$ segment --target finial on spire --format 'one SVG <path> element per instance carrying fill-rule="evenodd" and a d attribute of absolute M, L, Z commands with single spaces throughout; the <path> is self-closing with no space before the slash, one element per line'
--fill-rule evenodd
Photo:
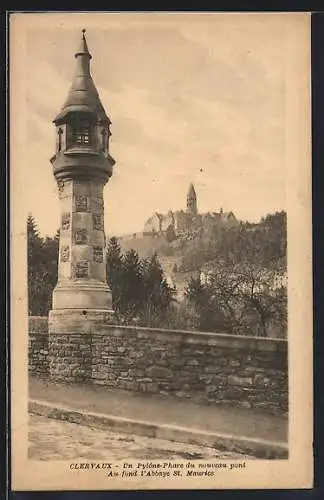
<path fill-rule="evenodd" d="M 85 36 L 86 30 L 84 27 L 81 31 L 82 31 L 82 38 L 79 47 L 79 49 L 75 55 L 75 57 L 79 56 L 80 55 L 87 55 L 91 60 L 91 55 L 90 55 Z"/>

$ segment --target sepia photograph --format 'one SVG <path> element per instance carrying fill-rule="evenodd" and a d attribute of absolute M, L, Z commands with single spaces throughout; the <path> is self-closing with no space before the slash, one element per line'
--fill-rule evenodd
<path fill-rule="evenodd" d="M 310 104 L 310 18 L 308 14 L 124 13 L 18 13 L 10 15 L 10 86 L 11 294 L 12 464 L 14 489 L 139 489 L 272 488 L 311 487 L 312 481 L 312 300 Z"/>

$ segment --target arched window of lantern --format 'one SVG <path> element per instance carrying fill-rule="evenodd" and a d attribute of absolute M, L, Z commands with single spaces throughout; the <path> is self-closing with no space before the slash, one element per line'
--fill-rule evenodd
<path fill-rule="evenodd" d="M 108 150 L 108 130 L 104 127 L 102 127 L 100 132 L 101 136 L 101 151 L 103 152 L 107 152 Z"/>
<path fill-rule="evenodd" d="M 79 118 L 73 123 L 72 130 L 72 141 L 74 146 L 89 146 L 92 141 L 92 129 L 90 121 L 87 119 L 83 119 Z"/>
<path fill-rule="evenodd" d="M 57 149 L 59 153 L 62 149 L 62 141 L 63 129 L 60 127 L 59 127 L 57 132 L 58 136 L 57 141 Z"/>

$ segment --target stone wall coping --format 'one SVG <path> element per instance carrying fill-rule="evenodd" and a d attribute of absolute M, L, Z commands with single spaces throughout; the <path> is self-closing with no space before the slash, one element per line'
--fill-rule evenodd
<path fill-rule="evenodd" d="M 29 333 L 35 335 L 41 335 L 48 334 L 48 317 L 46 316 L 29 316 L 28 319 L 28 323 Z"/>
<path fill-rule="evenodd" d="M 207 332 L 183 330 L 174 330 L 161 328 L 141 327 L 134 325 L 122 325 L 107 323 L 103 321 L 92 320 L 91 330 L 88 332 L 94 335 L 104 335 L 110 331 L 115 331 L 115 335 L 122 331 L 127 331 L 132 332 L 140 338 L 148 338 L 153 335 L 162 338 L 166 338 L 170 341 L 199 344 L 213 346 L 262 351 L 281 351 L 286 352 L 288 343 L 286 339 L 265 337 L 260 337 L 237 335 L 222 333 Z M 37 323 L 43 323 L 48 318 L 44 317 L 30 317 L 29 325 L 32 326 L 33 321 Z M 30 334 L 47 334 L 47 331 L 30 328 Z M 78 334 L 77 330 L 69 334 Z M 61 334 L 66 335 L 66 331 Z"/>
<path fill-rule="evenodd" d="M 201 331 L 169 329 L 164 328 L 152 327 L 145 327 L 132 325 L 108 324 L 104 326 L 106 326 L 109 328 L 118 328 L 134 330 L 140 331 L 141 330 L 154 332 L 177 333 L 182 334 L 199 335 L 215 336 L 219 337 L 220 336 L 228 338 L 236 339 L 240 338 L 250 340 L 262 340 L 270 342 L 272 341 L 285 343 L 288 341 L 283 338 L 265 337 L 261 337 L 242 335 L 238 335 L 219 332 L 209 332 Z"/>
<path fill-rule="evenodd" d="M 201 332 L 182 330 L 173 330 L 157 328 L 141 327 L 125 325 L 103 324 L 96 330 L 97 325 L 93 328 L 92 333 L 96 335 L 104 334 L 105 330 L 126 331 L 133 331 L 139 337 L 149 338 L 153 335 L 163 337 L 167 337 L 169 341 L 181 341 L 185 343 L 193 343 L 214 346 L 263 351 L 287 351 L 287 340 L 272 338 L 234 335 L 225 333 Z"/>

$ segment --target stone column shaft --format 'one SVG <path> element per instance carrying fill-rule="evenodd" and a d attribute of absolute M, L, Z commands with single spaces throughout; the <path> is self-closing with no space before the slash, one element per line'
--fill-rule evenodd
<path fill-rule="evenodd" d="M 106 279 L 105 250 L 103 184 L 97 181 L 83 180 L 66 180 L 59 184 L 59 193 L 61 208 L 61 220 L 58 273 L 58 283 L 53 294 L 53 309 L 82 309 L 111 310 L 111 294 Z"/>

